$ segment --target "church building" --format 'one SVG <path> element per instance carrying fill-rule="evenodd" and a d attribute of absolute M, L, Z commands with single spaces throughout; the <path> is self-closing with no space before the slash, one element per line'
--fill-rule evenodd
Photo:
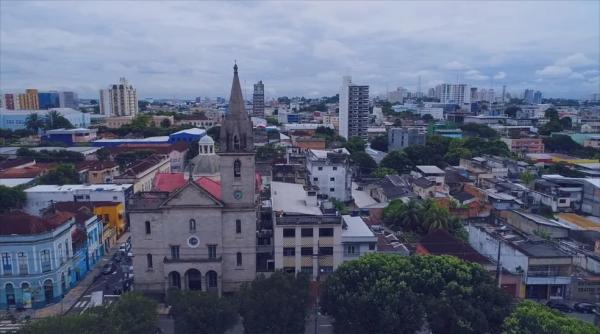
<path fill-rule="evenodd" d="M 198 179 L 191 177 L 177 185 L 167 182 L 167 187 L 150 192 L 141 192 L 133 196 L 128 203 L 134 259 L 133 264 L 137 290 L 152 294 L 163 295 L 169 289 L 213 291 L 220 294 L 236 291 L 242 283 L 252 281 L 256 276 L 257 196 L 255 182 L 255 158 L 251 120 L 246 112 L 236 65 L 235 64 L 229 107 L 220 131 L 220 149 L 218 153 L 218 177 L 202 177 Z M 213 154 L 209 148 L 205 154 Z"/>

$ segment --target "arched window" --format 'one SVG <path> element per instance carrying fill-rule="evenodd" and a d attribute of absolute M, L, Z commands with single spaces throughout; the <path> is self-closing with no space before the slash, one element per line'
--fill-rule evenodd
<path fill-rule="evenodd" d="M 242 266 L 242 254 L 241 252 L 237 252 L 236 257 L 236 262 L 237 266 Z"/>
<path fill-rule="evenodd" d="M 234 163 L 234 177 L 238 178 L 241 177 L 241 161 L 239 160 L 235 160 Z"/>
<path fill-rule="evenodd" d="M 150 221 L 145 221 L 145 230 L 146 234 L 151 234 L 151 226 Z"/>
<path fill-rule="evenodd" d="M 10 306 L 11 305 L 15 305 L 16 303 L 14 287 L 11 283 L 7 283 L 5 286 L 6 296 L 6 304 Z"/>
<path fill-rule="evenodd" d="M 196 230 L 196 221 L 194 219 L 190 219 L 189 222 L 189 228 L 190 232 L 195 232 Z"/>
<path fill-rule="evenodd" d="M 147 254 L 147 268 L 152 270 L 153 266 L 152 254 Z"/>

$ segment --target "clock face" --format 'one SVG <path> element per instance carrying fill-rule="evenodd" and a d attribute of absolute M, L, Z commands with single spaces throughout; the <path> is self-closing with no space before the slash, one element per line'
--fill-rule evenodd
<path fill-rule="evenodd" d="M 238 190 L 237 190 L 235 191 L 234 191 L 233 195 L 236 200 L 238 200 L 242 199 L 243 195 L 242 191 Z"/>

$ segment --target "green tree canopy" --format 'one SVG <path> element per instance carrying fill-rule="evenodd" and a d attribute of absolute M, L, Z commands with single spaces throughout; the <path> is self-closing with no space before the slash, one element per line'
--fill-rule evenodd
<path fill-rule="evenodd" d="M 467 123 L 460 127 L 463 132 L 466 136 L 470 136 L 484 138 L 496 138 L 499 136 L 497 132 L 485 124 Z"/>
<path fill-rule="evenodd" d="M 44 120 L 45 124 L 43 129 L 47 130 L 64 128 L 67 129 L 71 129 L 75 127 L 61 114 L 55 110 L 51 110 L 46 116 Z"/>
<path fill-rule="evenodd" d="M 515 118 L 518 111 L 521 111 L 521 108 L 517 106 L 513 105 L 512 105 L 508 107 L 507 107 L 504 112 L 505 115 L 511 118 Z"/>
<path fill-rule="evenodd" d="M 600 334 L 600 329 L 592 325 L 562 314 L 536 302 L 525 300 L 518 305 L 512 314 L 504 320 L 503 329 L 503 334 L 596 334 Z"/>
<path fill-rule="evenodd" d="M 227 298 L 220 298 L 217 294 L 195 291 L 171 291 L 175 296 L 171 297 L 173 310 L 175 317 L 175 333 L 182 333 L 213 334 L 223 334 L 237 323 L 237 313 L 234 305 Z"/>
<path fill-rule="evenodd" d="M 28 115 L 25 122 L 25 125 L 27 129 L 35 133 L 37 133 L 39 129 L 43 129 L 45 124 L 43 119 L 39 117 L 39 114 L 35 113 L 31 113 L 33 114 Z"/>
<path fill-rule="evenodd" d="M 388 150 L 388 137 L 384 135 L 385 136 L 380 136 L 376 137 L 372 140 L 370 144 L 371 148 L 372 148 L 379 151 L 387 152 Z"/>
<path fill-rule="evenodd" d="M 360 175 L 368 175 L 374 172 L 377 168 L 377 164 L 374 160 L 370 155 L 363 151 L 358 151 L 351 154 L 350 159 L 353 164 L 359 167 Z"/>
<path fill-rule="evenodd" d="M 12 209 L 20 208 L 26 200 L 26 194 L 22 189 L 18 188 L 10 188 L 0 184 L 0 212 L 6 212 Z"/>
<path fill-rule="evenodd" d="M 395 170 L 399 174 L 410 172 L 412 168 L 413 164 L 407 156 L 404 151 L 394 150 L 386 155 L 382 160 L 379 167 L 389 168 Z"/>
<path fill-rule="evenodd" d="M 38 183 L 44 185 L 53 185 L 76 184 L 80 184 L 79 175 L 72 164 L 60 164 L 54 169 L 45 174 L 38 178 Z"/>
<path fill-rule="evenodd" d="M 240 315 L 242 316 L 245 333 L 250 334 L 297 334 L 304 333 L 309 295 L 309 281 L 306 275 L 289 274 L 281 271 L 277 271 L 267 278 L 261 277 L 248 284 L 244 285 L 240 291 Z"/>
<path fill-rule="evenodd" d="M 344 146 L 350 153 L 358 152 L 362 152 L 365 150 L 366 144 L 361 138 L 357 137 L 350 137 Z"/>
<path fill-rule="evenodd" d="M 70 151 L 62 149 L 57 151 L 50 151 L 46 150 L 36 151 L 23 147 L 22 147 L 17 150 L 17 156 L 22 157 L 29 157 L 34 159 L 38 162 L 55 162 L 72 163 L 82 161 L 86 158 L 84 156 L 82 153 Z"/>
<path fill-rule="evenodd" d="M 353 334 L 357 333 L 415 333 L 426 325 L 435 333 L 499 333 L 501 323 L 511 310 L 510 297 L 496 287 L 494 280 L 486 270 L 478 264 L 468 263 L 452 256 L 420 256 L 406 257 L 398 255 L 371 253 L 356 260 L 344 263 L 329 277 L 325 283 L 322 295 L 322 309 L 333 317 L 336 332 Z"/>

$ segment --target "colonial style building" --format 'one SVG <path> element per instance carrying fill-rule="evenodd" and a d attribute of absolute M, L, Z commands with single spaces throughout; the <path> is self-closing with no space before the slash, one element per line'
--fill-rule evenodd
<path fill-rule="evenodd" d="M 133 197 L 129 204 L 136 284 L 136 289 L 155 294 L 165 294 L 169 288 L 209 291 L 221 293 L 234 292 L 243 283 L 253 280 L 256 275 L 256 210 L 255 157 L 251 122 L 245 110 L 236 65 L 234 71 L 229 108 L 222 125 L 220 142 L 219 161 L 220 182 L 205 177 L 195 180 L 192 176 L 181 186 L 169 189 L 160 187 L 151 192 L 140 192 Z"/>

